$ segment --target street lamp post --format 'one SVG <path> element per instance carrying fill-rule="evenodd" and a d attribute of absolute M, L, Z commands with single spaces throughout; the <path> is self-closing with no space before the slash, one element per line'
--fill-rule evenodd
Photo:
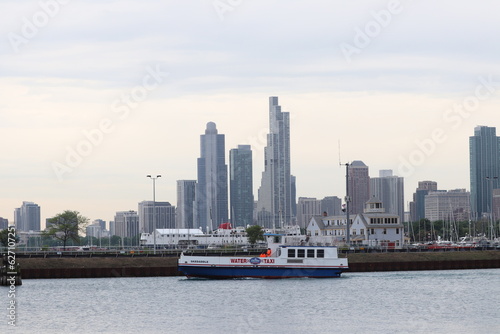
<path fill-rule="evenodd" d="M 155 182 L 157 178 L 161 177 L 161 175 L 157 175 L 156 177 L 150 176 L 152 175 L 147 175 L 148 178 L 152 179 L 153 183 L 153 214 L 152 212 L 153 218 L 153 228 L 154 246 L 154 254 L 156 254 L 156 230 L 155 211 Z"/>

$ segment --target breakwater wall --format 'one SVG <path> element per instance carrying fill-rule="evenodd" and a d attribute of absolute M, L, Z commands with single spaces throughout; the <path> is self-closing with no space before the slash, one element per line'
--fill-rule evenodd
<path fill-rule="evenodd" d="M 159 276 L 177 276 L 181 275 L 177 270 L 177 257 L 153 257 L 99 257 L 21 258 L 17 259 L 22 267 L 22 279 L 60 278 L 88 278 L 111 277 L 136 277 Z M 400 271 L 423 270 L 473 269 L 500 268 L 500 251 L 473 251 L 469 252 L 441 252 L 419 253 L 367 253 L 347 254 L 349 261 L 350 272 Z"/>

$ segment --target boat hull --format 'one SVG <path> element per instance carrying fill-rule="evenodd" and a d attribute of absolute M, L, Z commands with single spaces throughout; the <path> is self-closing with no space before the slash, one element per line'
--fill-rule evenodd
<path fill-rule="evenodd" d="M 340 277 L 345 268 L 323 268 L 301 267 L 231 267 L 209 266 L 193 266 L 179 265 L 178 269 L 188 277 L 195 277 L 217 279 L 250 278 L 283 279 L 281 278 L 331 278 Z"/>

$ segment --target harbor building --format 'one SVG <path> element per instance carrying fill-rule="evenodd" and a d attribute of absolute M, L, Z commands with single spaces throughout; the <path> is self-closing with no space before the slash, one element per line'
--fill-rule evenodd
<path fill-rule="evenodd" d="M 218 225 L 228 221 L 228 177 L 227 166 L 225 162 L 225 135 L 219 134 L 215 123 L 209 122 L 206 127 L 205 134 L 200 136 L 200 148 L 201 152 L 200 157 L 197 162 L 198 166 L 198 176 L 195 193 L 195 204 L 194 206 L 195 214 L 194 218 L 195 224 L 194 228 L 201 228 L 206 232 L 215 230 Z"/>
<path fill-rule="evenodd" d="M 379 177 L 374 177 L 370 178 L 370 195 L 371 197 L 375 196 L 381 200 L 387 213 L 397 214 L 400 217 L 404 217 L 404 177 L 393 176 L 392 170 L 379 170 Z"/>
<path fill-rule="evenodd" d="M 230 164 L 229 163 L 230 171 L 230 210 L 231 224 L 234 226 L 241 226 L 245 227 L 253 224 L 253 208 L 254 204 L 253 187 L 252 153 L 250 145 L 238 145 L 238 148 L 230 150 L 229 154 Z"/>
<path fill-rule="evenodd" d="M 350 206 L 350 214 L 356 214 L 363 212 L 365 203 L 369 200 L 370 187 L 369 168 L 362 161 L 356 160 L 351 163 L 348 169 L 349 173 L 349 195 L 351 199 Z"/>
<path fill-rule="evenodd" d="M 203 233 L 202 229 L 156 229 L 156 244 L 161 247 L 176 248 L 185 248 L 189 247 L 198 248 L 215 248 L 227 246 L 235 246 L 248 245 L 248 239 L 244 227 L 239 227 L 235 229 L 229 229 L 220 227 L 209 234 Z M 140 244 L 143 246 L 150 246 L 154 245 L 154 237 L 153 233 L 141 233 Z M 231 224 L 226 223 L 220 225 L 226 226 Z"/>
<path fill-rule="evenodd" d="M 175 207 L 168 202 L 163 202 L 143 201 L 138 204 L 139 228 L 140 232 L 144 232 L 148 233 L 153 231 L 155 227 L 156 228 L 175 228 Z M 153 207 L 155 212 L 155 216 L 153 220 Z"/>
<path fill-rule="evenodd" d="M 290 116 L 288 112 L 282 112 L 281 107 L 278 103 L 278 97 L 269 97 L 269 133 L 267 136 L 267 145 L 265 148 L 265 157 L 264 170 L 262 174 L 261 185 L 258 191 L 258 195 L 257 216 L 258 224 L 266 228 L 273 228 L 291 224 L 293 220 L 292 183 L 290 153 Z"/>
<path fill-rule="evenodd" d="M 194 227 L 194 206 L 195 196 L 196 180 L 177 180 L 177 205 L 176 228 L 185 228 L 189 229 Z"/>
<path fill-rule="evenodd" d="M 470 178 L 471 200 L 471 208 L 473 221 L 485 216 L 490 216 L 492 209 L 493 189 L 500 188 L 500 137 L 496 136 L 496 127 L 478 126 L 474 128 L 474 136 L 469 137 L 470 159 Z"/>
<path fill-rule="evenodd" d="M 350 218 L 350 241 L 351 245 L 378 247 L 392 249 L 397 248 L 401 248 L 404 243 L 404 227 L 398 216 L 394 214 L 386 213 L 381 201 L 377 197 L 373 197 L 365 203 L 365 208 L 362 213 L 357 214 L 354 218 Z M 324 244 L 343 245 L 346 241 L 346 215 L 338 216 L 318 216 L 312 217 L 307 227 L 307 233 L 312 243 L 317 238 Z"/>

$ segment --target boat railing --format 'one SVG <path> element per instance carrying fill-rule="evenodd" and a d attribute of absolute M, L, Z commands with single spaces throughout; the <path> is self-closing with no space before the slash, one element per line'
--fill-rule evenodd
<path fill-rule="evenodd" d="M 265 252 L 268 248 L 254 248 L 252 249 L 245 249 L 247 250 L 241 249 L 199 249 L 187 250 L 183 251 L 183 254 L 189 256 L 224 256 L 228 257 L 233 256 L 254 256 L 258 257 L 261 254 Z"/>

